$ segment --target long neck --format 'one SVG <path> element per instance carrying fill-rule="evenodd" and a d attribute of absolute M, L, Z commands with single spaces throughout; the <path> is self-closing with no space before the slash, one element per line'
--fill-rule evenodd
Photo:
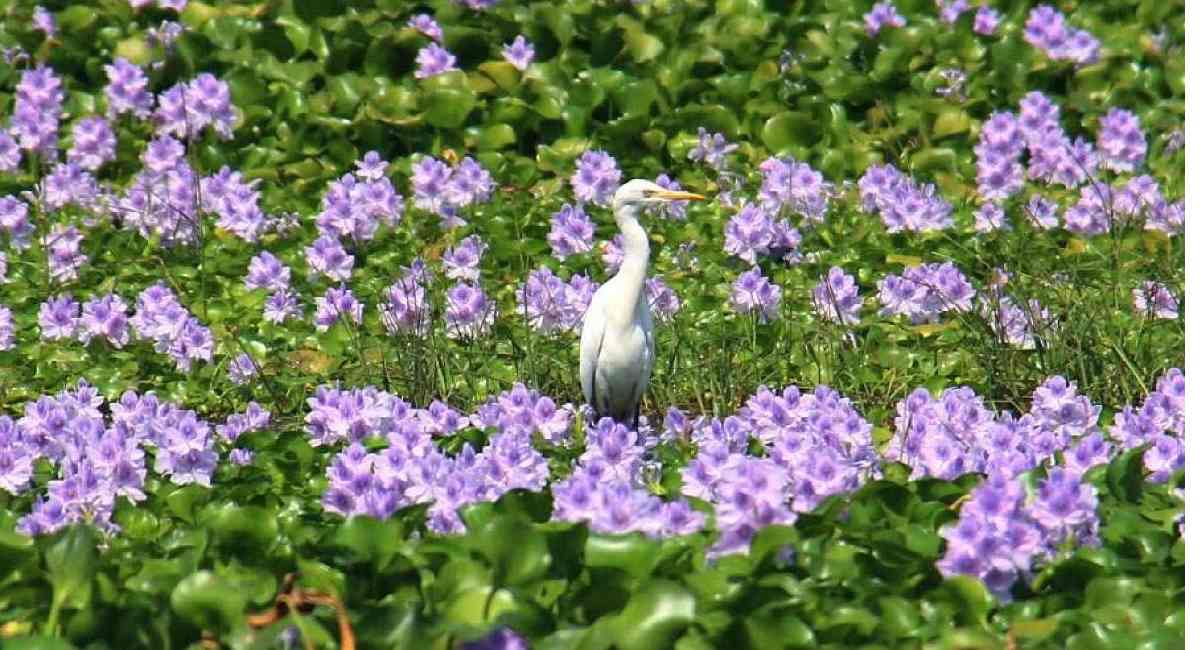
<path fill-rule="evenodd" d="M 614 310 L 612 317 L 622 324 L 629 324 L 633 322 L 646 278 L 650 256 L 649 240 L 646 233 L 637 220 L 637 208 L 631 205 L 623 205 L 616 211 L 616 219 L 623 238 L 623 259 L 619 269 L 613 280 L 620 288 L 620 295 L 629 299 L 619 301 Z"/>

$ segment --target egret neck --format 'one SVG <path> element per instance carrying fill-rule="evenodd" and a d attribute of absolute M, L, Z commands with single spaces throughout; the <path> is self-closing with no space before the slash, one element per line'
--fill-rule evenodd
<path fill-rule="evenodd" d="M 613 302 L 612 323 L 627 327 L 633 323 L 644 286 L 650 257 L 650 247 L 647 234 L 638 221 L 639 206 L 630 204 L 620 205 L 616 215 L 616 220 L 623 239 L 623 258 L 619 269 L 612 281 L 620 288 L 615 295 L 632 298 Z"/>

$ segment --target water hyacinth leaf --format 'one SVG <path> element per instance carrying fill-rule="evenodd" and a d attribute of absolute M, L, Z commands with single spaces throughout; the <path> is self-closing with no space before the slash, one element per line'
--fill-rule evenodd
<path fill-rule="evenodd" d="M 75 525 L 67 529 L 45 552 L 44 556 L 48 578 L 54 590 L 54 609 L 66 606 L 77 608 L 85 608 L 91 599 L 93 580 L 99 564 L 97 545 L 100 541 L 99 535 L 92 527 L 85 525 Z"/>
<path fill-rule="evenodd" d="M 226 580 L 209 571 L 199 571 L 185 578 L 172 590 L 170 599 L 172 610 L 197 627 L 212 630 L 229 630 L 244 624 L 242 617 L 246 606 L 245 595 Z"/>
<path fill-rule="evenodd" d="M 798 617 L 772 613 L 768 614 L 756 614 L 749 617 L 742 623 L 749 641 L 749 647 L 764 650 L 775 648 L 783 649 L 806 648 L 816 647 L 816 636 L 810 626 Z"/>
<path fill-rule="evenodd" d="M 619 535 L 591 533 L 588 537 L 585 547 L 584 556 L 585 565 L 589 567 L 608 567 L 622 570 L 635 578 L 643 578 L 649 576 L 659 557 L 661 544 L 638 533 L 631 533 Z"/>
<path fill-rule="evenodd" d="M 74 650 L 78 647 L 59 637 L 47 636 L 19 636 L 5 639 L 5 647 L 14 650 Z"/>
<path fill-rule="evenodd" d="M 526 521 L 510 516 L 498 516 L 486 520 L 483 525 L 470 530 L 471 544 L 487 557 L 496 573 L 497 583 L 503 585 L 524 585 L 543 578 L 550 567 L 552 558 L 548 549 L 545 536 Z"/>
<path fill-rule="evenodd" d="M 1143 448 L 1121 454 L 1109 463 L 1106 472 L 1106 484 L 1113 495 L 1127 502 L 1136 503 L 1141 497 L 1144 481 L 1144 457 L 1147 450 Z"/>
<path fill-rule="evenodd" d="M 964 576 L 954 576 L 945 580 L 936 592 L 940 597 L 955 607 L 957 616 L 962 622 L 973 625 L 983 627 L 987 626 L 988 615 L 995 606 L 995 598 L 979 580 Z"/>
<path fill-rule="evenodd" d="M 424 112 L 424 119 L 430 125 L 442 128 L 456 128 L 462 125 L 476 106 L 476 99 L 474 94 L 467 90 L 461 90 L 450 88 L 433 88 L 425 91 L 422 96 L 421 106 Z"/>
<path fill-rule="evenodd" d="M 613 621 L 614 628 L 621 631 L 617 646 L 622 650 L 650 650 L 667 647 L 694 621 L 697 614 L 695 598 L 688 590 L 676 583 L 662 580 L 652 580 L 636 591 L 624 609 Z"/>
<path fill-rule="evenodd" d="M 793 111 L 776 115 L 768 120 L 763 126 L 762 135 L 763 142 L 772 152 L 795 152 L 802 148 L 809 147 L 816 143 L 819 132 L 819 122 L 807 113 Z"/>

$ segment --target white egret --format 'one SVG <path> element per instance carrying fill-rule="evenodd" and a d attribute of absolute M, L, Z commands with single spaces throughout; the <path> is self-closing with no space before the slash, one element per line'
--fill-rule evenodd
<path fill-rule="evenodd" d="M 652 315 L 643 290 L 650 258 L 648 235 L 638 222 L 638 214 L 647 206 L 677 200 L 702 200 L 702 195 L 666 189 L 648 180 L 636 179 L 623 184 L 613 195 L 612 208 L 623 239 L 624 256 L 618 272 L 596 291 L 583 318 L 580 354 L 580 380 L 584 398 L 598 417 L 609 416 L 636 429 L 641 400 L 647 388 L 655 355 Z"/>

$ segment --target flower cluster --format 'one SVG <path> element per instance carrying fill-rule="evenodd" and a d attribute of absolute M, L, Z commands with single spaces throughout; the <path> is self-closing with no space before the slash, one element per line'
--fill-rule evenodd
<path fill-rule="evenodd" d="M 898 28 L 906 26 L 907 22 L 905 18 L 899 14 L 895 6 L 888 0 L 883 0 L 876 3 L 869 12 L 863 15 L 864 31 L 871 37 L 876 37 L 885 26 L 889 26 Z"/>
<path fill-rule="evenodd" d="M 820 279 L 812 291 L 813 304 L 817 315 L 826 320 L 844 325 L 857 325 L 860 321 L 859 315 L 863 302 L 858 292 L 858 286 L 853 276 L 846 274 L 841 267 L 833 266 L 827 275 Z"/>
<path fill-rule="evenodd" d="M 1037 299 L 1030 299 L 1026 305 L 1020 304 L 1011 297 L 999 292 L 998 287 L 990 287 L 978 296 L 978 311 L 1002 343 L 1021 349 L 1033 349 L 1036 344 L 1036 338 L 1043 338 L 1054 329 L 1055 324 L 1049 310 L 1043 307 Z"/>
<path fill-rule="evenodd" d="M 129 321 L 138 337 L 154 341 L 156 352 L 169 354 L 180 371 L 189 372 L 194 361 L 211 362 L 214 349 L 212 332 L 184 308 L 173 291 L 160 282 L 145 289 L 138 295 L 133 316 Z"/>
<path fill-rule="evenodd" d="M 547 240 L 555 258 L 561 261 L 574 254 L 588 253 L 592 248 L 595 229 L 595 225 L 582 207 L 564 203 L 561 209 L 551 217 L 551 227 Z"/>
<path fill-rule="evenodd" d="M 50 67 L 40 65 L 35 68 L 24 71 L 17 85 L 9 132 L 22 149 L 51 160 L 56 158 L 59 122 L 65 96 L 62 81 Z"/>
<path fill-rule="evenodd" d="M 1098 145 L 1101 166 L 1118 172 L 1133 172 L 1143 161 L 1147 152 L 1147 140 L 1140 127 L 1138 117 L 1128 110 L 1113 108 L 1107 114 L 1100 118 L 1099 124 Z"/>
<path fill-rule="evenodd" d="M 986 199 L 992 201 L 1002 201 L 1016 193 L 1022 188 L 1025 178 L 1025 171 L 1019 160 L 1024 150 L 1025 143 L 1018 126 L 1017 118 L 1012 112 L 1001 111 L 993 114 L 982 126 L 980 142 L 975 146 L 976 160 L 976 177 L 980 194 Z"/>
<path fill-rule="evenodd" d="M 1179 305 L 1176 297 L 1164 283 L 1149 280 L 1143 282 L 1132 291 L 1134 310 L 1138 314 L 1149 318 L 1160 319 L 1177 319 L 1179 315 Z"/>
<path fill-rule="evenodd" d="M 868 214 L 879 213 L 888 232 L 914 231 L 919 232 L 942 230 L 953 225 L 952 208 L 946 201 L 937 195 L 936 187 L 931 184 L 919 185 L 890 164 L 885 166 L 875 165 L 868 169 L 858 181 L 858 187 L 862 210 Z"/>
<path fill-rule="evenodd" d="M 773 219 L 769 211 L 753 203 L 748 203 L 726 222 L 724 230 L 725 237 L 723 250 L 752 264 L 756 264 L 758 255 L 786 256 L 795 253 L 801 239 L 799 231 L 784 217 Z"/>
<path fill-rule="evenodd" d="M 1095 63 L 1099 60 L 1100 42 L 1086 30 L 1070 28 L 1062 14 L 1049 5 L 1040 5 L 1031 10 L 1025 24 L 1024 38 L 1031 45 L 1045 53 L 1051 60 L 1064 60 L 1074 62 L 1078 68 Z"/>
<path fill-rule="evenodd" d="M 457 246 L 449 248 L 443 256 L 442 261 L 444 273 L 447 278 L 462 280 L 469 282 L 477 282 L 480 276 L 479 264 L 483 254 L 488 247 L 485 241 L 477 235 L 471 235 L 461 240 Z"/>
<path fill-rule="evenodd" d="M 584 315 L 598 285 L 585 276 L 574 275 L 569 282 L 562 280 L 546 267 L 542 267 L 531 272 L 524 284 L 517 286 L 516 295 L 518 313 L 525 317 L 530 326 L 539 333 L 550 334 L 580 329 Z"/>
<path fill-rule="evenodd" d="M 951 263 L 933 263 L 906 268 L 902 275 L 890 274 L 878 282 L 879 314 L 886 317 L 899 314 L 905 316 L 914 324 L 937 322 L 940 314 L 949 311 L 965 312 L 970 310 L 976 291 L 960 270 Z"/>
<path fill-rule="evenodd" d="M 196 139 L 209 127 L 224 139 L 231 138 L 236 112 L 231 102 L 229 85 L 209 72 L 198 74 L 192 81 L 177 83 L 159 95 L 153 117 L 160 135 L 170 135 L 180 139 Z"/>
<path fill-rule="evenodd" d="M 389 164 L 380 158 L 377 152 L 371 151 L 355 164 L 357 168 L 354 174 L 346 174 L 330 184 L 322 199 L 321 210 L 316 219 L 317 229 L 323 236 L 349 238 L 356 242 L 368 241 L 374 238 L 379 226 L 394 228 L 404 210 L 403 197 L 397 193 L 390 179 L 385 176 Z"/>
<path fill-rule="evenodd" d="M 687 156 L 689 160 L 702 162 L 715 170 L 720 171 L 725 168 L 726 156 L 737 150 L 738 145 L 734 143 L 727 143 L 725 137 L 722 133 L 708 133 L 704 127 L 699 127 L 697 135 L 697 145 L 688 151 Z"/>
<path fill-rule="evenodd" d="M 447 292 L 447 301 L 445 317 L 448 337 L 452 339 L 468 340 L 482 337 L 489 332 L 495 319 L 496 305 L 494 301 L 488 298 L 482 288 L 463 282 L 459 282 Z"/>
<path fill-rule="evenodd" d="M 80 120 L 72 127 L 72 145 L 67 154 L 67 161 L 85 170 L 95 171 L 107 162 L 114 160 L 116 155 L 116 138 L 111 126 L 107 120 L 99 116 L 90 116 Z"/>
<path fill-rule="evenodd" d="M 232 171 L 228 166 L 223 166 L 217 173 L 201 179 L 200 191 L 201 209 L 219 216 L 216 226 L 233 234 L 243 241 L 251 243 L 257 242 L 260 236 L 267 232 L 271 225 L 260 206 L 260 193 L 257 188 L 259 180 L 244 181 L 241 173 Z"/>
<path fill-rule="evenodd" d="M 622 177 L 622 173 L 615 159 L 606 152 L 599 150 L 590 150 L 585 152 L 576 160 L 575 171 L 570 180 L 576 201 L 581 204 L 590 203 L 597 205 L 606 206 L 618 187 Z"/>
<path fill-rule="evenodd" d="M 389 334 L 409 333 L 424 336 L 428 334 L 431 325 L 430 306 L 427 298 L 425 286 L 426 277 L 424 264 L 418 261 L 387 289 L 383 301 L 377 307 L 381 315 L 381 320 Z"/>
<path fill-rule="evenodd" d="M 511 390 L 500 393 L 496 398 L 481 405 L 470 418 L 471 424 L 477 428 L 494 428 L 501 433 L 515 433 L 532 436 L 536 434 L 549 443 L 562 446 L 570 442 L 569 435 L 575 424 L 575 411 L 569 403 L 559 408 L 551 398 L 529 389 L 523 383 L 515 383 Z"/>
<path fill-rule="evenodd" d="M 0 490 L 19 495 L 30 487 L 36 462 L 43 458 L 53 466 L 54 478 L 47 483 L 46 494 L 38 497 L 30 513 L 18 520 L 18 530 L 28 535 L 50 534 L 71 523 L 90 522 L 112 533 L 119 528 L 110 520 L 117 497 L 124 497 L 135 503 L 145 499 L 143 488 L 147 473 L 145 447 L 155 448 L 154 471 L 172 483 L 209 485 L 217 460 L 211 428 L 194 413 L 158 400 L 155 395 L 126 392 L 119 401 L 107 404 L 95 389 L 81 381 L 75 388 L 29 402 L 18 420 L 0 415 Z M 112 412 L 107 420 L 101 410 Z"/>
<path fill-rule="evenodd" d="M 1143 458 L 1144 465 L 1151 472 L 1149 479 L 1154 482 L 1164 482 L 1176 471 L 1184 468 L 1185 381 L 1183 371 L 1173 367 L 1159 378 L 1153 391 L 1147 395 L 1139 409 L 1127 406 L 1115 416 L 1113 425 L 1109 430 L 1109 436 L 1124 449 L 1132 449 L 1142 445 L 1148 445 Z"/>
<path fill-rule="evenodd" d="M 457 57 L 437 43 L 432 43 L 419 50 L 416 60 L 418 68 L 414 74 L 417 79 L 425 79 L 458 69 L 456 65 Z"/>
<path fill-rule="evenodd" d="M 362 324 L 364 305 L 358 301 L 350 289 L 342 286 L 328 288 L 325 294 L 317 298 L 314 316 L 314 323 L 318 331 L 324 332 L 331 328 L 344 318 L 348 328 L 352 324 L 357 326 Z"/>
<path fill-rule="evenodd" d="M 1018 579 L 1028 579 L 1037 565 L 1053 557 L 1062 545 L 1099 545 L 1096 489 L 1081 480 L 1081 476 L 1062 468 L 1053 468 L 1040 484 L 1031 499 L 1020 481 L 1013 477 L 995 476 L 973 490 L 956 523 L 942 527 L 941 535 L 947 540 L 947 551 L 937 565 L 943 576 L 964 575 L 978 578 L 1002 601 L 1011 600 L 1011 589 Z"/>
<path fill-rule="evenodd" d="M 511 44 L 506 44 L 502 50 L 502 54 L 506 61 L 510 63 L 516 69 L 523 72 L 532 64 L 535 56 L 535 50 L 531 43 L 528 42 L 523 35 L 518 35 Z"/>
<path fill-rule="evenodd" d="M 770 215 L 788 214 L 793 213 L 799 215 L 802 226 L 824 222 L 828 206 L 828 198 L 832 188 L 819 171 L 813 169 L 807 164 L 786 156 L 769 158 L 759 165 L 762 181 L 756 200 Z"/>
<path fill-rule="evenodd" d="M 735 312 L 755 315 L 762 322 L 767 322 L 778 317 L 782 295 L 782 288 L 770 282 L 769 278 L 763 275 L 759 267 L 755 267 L 741 274 L 734 282 L 731 289 L 730 301 Z"/>
<path fill-rule="evenodd" d="M 459 211 L 471 205 L 488 202 L 496 186 L 490 173 L 471 157 L 466 157 L 453 168 L 432 156 L 423 156 L 413 165 L 411 180 L 412 193 L 416 207 L 439 215 L 442 219 L 442 227 L 447 230 L 467 224 L 459 215 Z"/>

